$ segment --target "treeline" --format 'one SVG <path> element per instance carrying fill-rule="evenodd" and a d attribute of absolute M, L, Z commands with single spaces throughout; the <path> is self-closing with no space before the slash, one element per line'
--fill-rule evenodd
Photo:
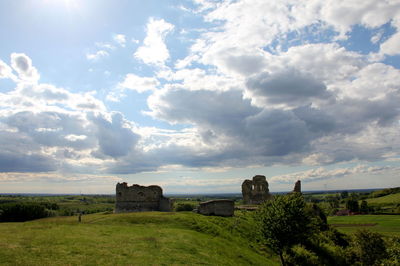
<path fill-rule="evenodd" d="M 392 194 L 400 193 L 400 187 L 397 187 L 393 188 L 389 188 L 372 192 L 370 193 L 369 197 L 372 198 L 376 198 Z"/>
<path fill-rule="evenodd" d="M 0 222 L 21 222 L 26 221 L 43 218 L 51 216 L 54 216 L 55 212 L 54 211 L 59 209 L 59 206 L 55 203 L 41 202 L 43 203 L 29 202 L 11 202 L 7 203 L 0 204 Z"/>
<path fill-rule="evenodd" d="M 342 191 L 341 193 L 329 194 L 326 195 L 322 194 L 304 194 L 306 201 L 318 204 L 319 207 L 323 209 L 326 214 L 331 215 L 347 215 L 346 211 L 347 211 L 353 214 L 400 214 L 400 203 L 390 202 L 369 202 L 369 199 L 377 198 L 393 194 L 400 195 L 400 186 L 395 188 L 391 188 L 369 192 L 354 192 L 350 193 L 346 191 Z"/>

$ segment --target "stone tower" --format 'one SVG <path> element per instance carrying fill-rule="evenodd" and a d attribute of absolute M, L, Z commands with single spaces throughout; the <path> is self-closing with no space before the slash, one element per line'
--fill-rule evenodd
<path fill-rule="evenodd" d="M 261 175 L 256 175 L 250 180 L 246 179 L 242 184 L 242 190 L 243 200 L 245 204 L 260 204 L 265 201 L 271 198 L 271 196 L 269 192 L 268 183 L 265 176 Z"/>

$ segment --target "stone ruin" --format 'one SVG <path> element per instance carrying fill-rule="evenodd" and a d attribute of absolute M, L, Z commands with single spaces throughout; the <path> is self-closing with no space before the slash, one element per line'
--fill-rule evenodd
<path fill-rule="evenodd" d="M 255 175 L 252 180 L 250 180 L 246 179 L 242 184 L 242 190 L 243 200 L 245 204 L 260 204 L 265 201 L 271 199 L 271 194 L 269 193 L 268 182 L 266 181 L 266 177 L 262 175 Z"/>
<path fill-rule="evenodd" d="M 301 192 L 301 182 L 299 179 L 295 184 L 293 191 L 294 192 L 302 193 Z"/>
<path fill-rule="evenodd" d="M 172 211 L 172 202 L 170 199 L 163 196 L 162 189 L 161 187 L 155 185 L 147 186 L 142 186 L 135 184 L 129 187 L 126 182 L 116 184 L 116 196 L 115 213 L 126 212 L 156 211 Z"/>
<path fill-rule="evenodd" d="M 232 200 L 225 199 L 222 199 L 218 200 L 212 200 L 204 202 L 201 202 L 199 206 L 198 207 L 197 212 L 200 214 L 207 215 L 226 216 L 226 217 L 235 215 L 234 214 L 234 201 Z"/>

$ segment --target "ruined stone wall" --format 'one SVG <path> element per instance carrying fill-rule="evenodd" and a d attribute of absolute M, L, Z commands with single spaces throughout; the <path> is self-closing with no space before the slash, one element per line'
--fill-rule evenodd
<path fill-rule="evenodd" d="M 245 204 L 260 204 L 265 201 L 271 198 L 271 196 L 269 192 L 268 183 L 265 176 L 261 175 L 257 175 L 252 178 L 252 180 L 245 180 L 242 184 L 242 190 L 243 200 Z"/>
<path fill-rule="evenodd" d="M 198 208 L 198 213 L 205 215 L 227 216 L 233 216 L 234 214 L 234 201 L 232 200 L 223 199 L 219 200 L 212 200 L 205 202 L 201 202 Z"/>
<path fill-rule="evenodd" d="M 299 179 L 295 184 L 293 191 L 294 192 L 301 193 L 301 182 Z"/>
<path fill-rule="evenodd" d="M 116 184 L 116 200 L 115 211 L 116 213 L 121 212 L 148 211 L 171 211 L 171 201 L 163 196 L 161 187 L 153 185 L 148 187 L 135 184 L 129 187 L 126 182 Z"/>

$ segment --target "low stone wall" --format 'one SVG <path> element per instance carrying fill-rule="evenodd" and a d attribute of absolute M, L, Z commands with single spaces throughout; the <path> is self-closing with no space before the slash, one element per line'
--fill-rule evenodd
<path fill-rule="evenodd" d="M 212 200 L 205 202 L 201 202 L 198 208 L 197 212 L 204 215 L 209 215 L 224 216 L 228 217 L 229 216 L 233 216 L 234 214 L 234 201 L 232 200 L 223 199 L 221 200 Z"/>

